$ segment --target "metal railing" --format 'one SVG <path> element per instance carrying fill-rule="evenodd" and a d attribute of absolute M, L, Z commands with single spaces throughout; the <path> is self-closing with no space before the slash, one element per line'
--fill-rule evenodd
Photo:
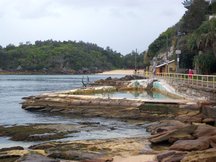
<path fill-rule="evenodd" d="M 162 78 L 169 81 L 179 81 L 179 82 L 194 86 L 205 88 L 216 89 L 216 75 L 201 75 L 195 74 L 189 75 L 191 74 L 174 73 L 159 73 L 161 74 L 156 74 L 155 77 L 160 78 Z"/>
<path fill-rule="evenodd" d="M 192 75 L 180 73 L 159 73 L 154 75 L 150 72 L 146 71 L 143 72 L 134 74 L 140 76 L 144 76 L 148 78 L 154 78 L 152 77 L 163 79 L 169 81 L 174 81 L 179 83 L 180 84 L 185 84 L 190 85 L 194 87 L 202 88 L 206 88 L 214 90 L 216 90 L 216 75 L 204 75 L 192 74 Z"/>

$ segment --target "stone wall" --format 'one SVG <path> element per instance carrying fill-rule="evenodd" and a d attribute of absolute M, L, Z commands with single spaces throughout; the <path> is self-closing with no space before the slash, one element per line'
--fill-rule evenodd
<path fill-rule="evenodd" d="M 188 97 L 188 96 L 195 99 L 201 100 L 216 101 L 216 91 L 212 89 L 208 88 L 204 88 L 196 86 L 190 85 L 186 83 L 184 83 L 180 81 L 166 81 L 175 88 L 177 92 L 181 93 L 181 94 L 186 96 L 184 97 Z"/>

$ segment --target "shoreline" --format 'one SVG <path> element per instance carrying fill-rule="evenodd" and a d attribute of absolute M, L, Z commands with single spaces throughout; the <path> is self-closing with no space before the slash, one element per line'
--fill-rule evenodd
<path fill-rule="evenodd" d="M 125 75 L 123 74 L 128 75 L 133 75 L 134 73 L 134 69 L 119 69 L 115 70 L 105 71 L 101 73 L 97 73 L 102 75 L 105 74 L 121 74 Z"/>
<path fill-rule="evenodd" d="M 56 72 L 40 71 L 0 71 L 0 75 L 89 75 L 93 74 L 104 75 L 134 75 L 134 69 L 115 69 L 117 70 L 113 70 L 103 71 L 103 72 L 99 70 L 100 71 L 88 72 L 83 72 L 79 71 L 73 72 L 75 71 L 71 72 Z"/>
<path fill-rule="evenodd" d="M 100 70 L 96 71 L 91 71 L 85 72 L 77 70 L 79 71 L 75 71 L 60 72 L 50 71 L 0 71 L 0 75 L 80 75 L 87 74 L 85 75 L 94 74 L 102 74 L 100 75 L 107 74 L 118 74 L 133 75 L 134 73 L 134 69 L 116 69 L 114 70 L 108 70 L 104 71 Z"/>

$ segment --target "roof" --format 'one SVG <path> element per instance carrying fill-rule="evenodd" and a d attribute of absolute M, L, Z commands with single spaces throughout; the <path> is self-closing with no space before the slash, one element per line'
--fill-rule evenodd
<path fill-rule="evenodd" d="M 158 68 L 166 65 L 172 63 L 176 61 L 174 60 L 170 60 L 172 61 L 169 61 L 166 63 L 161 64 L 156 66 L 156 68 Z"/>

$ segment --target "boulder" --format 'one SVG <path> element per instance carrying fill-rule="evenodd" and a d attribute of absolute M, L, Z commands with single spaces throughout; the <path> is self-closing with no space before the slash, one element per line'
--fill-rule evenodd
<path fill-rule="evenodd" d="M 189 153 L 180 161 L 183 162 L 215 162 L 216 160 L 216 150 L 214 147 L 213 149 L 209 149 L 204 151 L 198 151 Z"/>
<path fill-rule="evenodd" d="M 205 118 L 205 120 L 204 118 L 202 122 L 210 125 L 214 125 L 216 121 L 214 118 Z"/>
<path fill-rule="evenodd" d="M 212 136 L 208 139 L 210 140 L 210 145 L 212 148 L 216 148 L 216 136 Z"/>
<path fill-rule="evenodd" d="M 205 150 L 209 148 L 210 146 L 210 139 L 208 138 L 198 138 L 200 139 L 192 140 L 180 140 L 176 141 L 172 146 L 171 145 L 169 149 L 171 150 L 184 151 L 196 151 Z"/>
<path fill-rule="evenodd" d="M 42 150 L 48 149 L 54 147 L 55 147 L 55 145 L 50 143 L 43 143 L 41 144 L 33 145 L 28 148 L 30 149 L 34 149 L 37 150 L 35 149 L 39 150 L 37 149 Z"/>
<path fill-rule="evenodd" d="M 191 115 L 186 114 L 184 115 L 180 115 L 176 117 L 176 119 L 182 122 L 187 123 L 193 123 L 193 122 L 197 123 L 201 123 L 205 116 L 203 114 L 199 114 L 191 116 Z"/>
<path fill-rule="evenodd" d="M 191 135 L 197 127 L 198 126 L 192 125 L 188 125 L 190 126 L 186 126 L 182 128 L 177 129 L 164 132 L 154 135 L 149 138 L 150 142 L 155 143 L 159 143 L 163 142 L 168 141 L 171 143 L 172 143 L 178 140 L 183 139 L 193 139 L 193 137 Z"/>
<path fill-rule="evenodd" d="M 148 130 L 151 134 L 155 134 L 159 133 L 173 130 L 187 126 L 186 125 L 186 124 L 177 120 L 163 120 L 159 122 L 156 122 L 147 127 L 147 132 Z"/>
<path fill-rule="evenodd" d="M 193 136 L 197 138 L 201 137 L 205 137 L 212 136 L 216 135 L 216 127 L 215 127 L 208 125 L 199 125 L 195 131 L 194 130 Z"/>
<path fill-rule="evenodd" d="M 166 158 L 175 154 L 177 152 L 173 151 L 165 151 L 167 152 L 163 152 L 157 155 L 157 159 L 159 162 Z"/>
<path fill-rule="evenodd" d="M 165 158 L 160 161 L 158 160 L 160 162 L 179 162 L 185 157 L 187 153 L 183 152 L 178 152 L 174 153 L 174 154 L 169 156 Z"/>
<path fill-rule="evenodd" d="M 215 118 L 216 114 L 216 106 L 210 105 L 205 105 L 201 108 L 203 109 L 201 110 L 203 114 L 211 118 Z"/>

